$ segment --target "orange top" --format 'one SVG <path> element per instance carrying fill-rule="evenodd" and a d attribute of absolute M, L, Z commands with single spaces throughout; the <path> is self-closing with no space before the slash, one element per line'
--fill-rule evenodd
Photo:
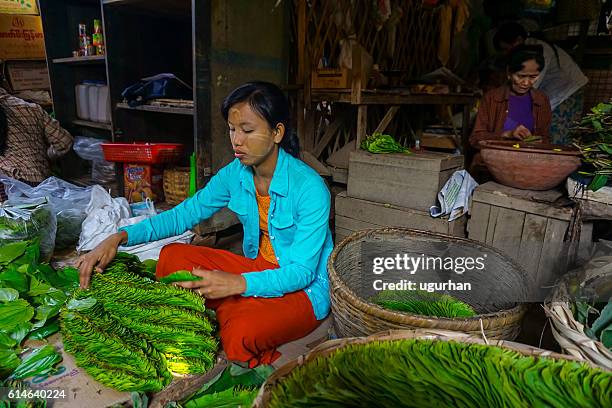
<path fill-rule="evenodd" d="M 256 190 L 257 205 L 258 203 L 259 220 L 260 234 L 259 251 L 260 255 L 267 261 L 271 263 L 278 264 L 270 239 L 268 229 L 268 214 L 270 203 L 270 196 L 262 196 Z"/>

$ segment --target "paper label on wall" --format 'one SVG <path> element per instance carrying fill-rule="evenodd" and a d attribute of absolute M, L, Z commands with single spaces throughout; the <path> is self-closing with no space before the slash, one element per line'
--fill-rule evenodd
<path fill-rule="evenodd" d="M 0 0 L 0 13 L 17 14 L 30 14 L 35 15 L 39 14 L 36 0 Z"/>
<path fill-rule="evenodd" d="M 42 24 L 40 16 L 34 16 L 10 14 L 0 14 L 0 59 L 10 60 L 15 59 L 45 59 L 45 48 Z"/>

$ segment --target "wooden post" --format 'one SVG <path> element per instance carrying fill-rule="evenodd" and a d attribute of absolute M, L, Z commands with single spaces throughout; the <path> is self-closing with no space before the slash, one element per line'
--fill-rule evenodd
<path fill-rule="evenodd" d="M 351 97 L 351 104 L 361 104 L 362 75 L 362 50 L 361 45 L 357 42 L 355 42 L 352 47 L 352 57 L 351 82 L 352 86 Z"/>
<path fill-rule="evenodd" d="M 362 140 L 366 138 L 367 132 L 367 105 L 359 105 L 357 109 L 358 109 L 357 120 L 356 143 L 356 149 L 359 149 L 360 144 Z"/>
<path fill-rule="evenodd" d="M 469 135 L 470 116 L 471 104 L 465 104 L 463 107 L 462 130 L 461 140 L 462 148 L 462 152 L 461 152 L 464 156 L 464 164 L 466 169 L 472 159 L 468 157 L 469 148 L 470 146 L 469 141 L 470 133 Z"/>
<path fill-rule="evenodd" d="M 380 132 L 384 132 L 388 126 L 395 116 L 399 109 L 399 106 L 391 106 L 373 133 Z"/>
<path fill-rule="evenodd" d="M 305 79 L 304 75 L 305 73 L 305 58 L 306 36 L 306 27 L 307 23 L 306 14 L 306 0 L 298 0 L 297 30 L 298 52 L 297 82 L 297 84 L 303 84 Z"/>

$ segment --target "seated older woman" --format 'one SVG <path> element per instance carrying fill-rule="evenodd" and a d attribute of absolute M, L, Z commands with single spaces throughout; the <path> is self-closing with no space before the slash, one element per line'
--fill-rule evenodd
<path fill-rule="evenodd" d="M 542 143 L 550 143 L 549 131 L 552 116 L 549 98 L 542 92 L 533 87 L 539 76 L 545 64 L 541 46 L 522 45 L 515 48 L 509 56 L 507 64 L 507 71 L 508 83 L 501 87 L 491 90 L 484 95 L 481 101 L 475 125 L 470 138 L 470 143 L 475 149 L 479 149 L 480 140 L 521 140 L 537 135 Z M 472 161 L 470 172 L 476 179 L 483 169 L 483 164 L 478 152 Z"/>

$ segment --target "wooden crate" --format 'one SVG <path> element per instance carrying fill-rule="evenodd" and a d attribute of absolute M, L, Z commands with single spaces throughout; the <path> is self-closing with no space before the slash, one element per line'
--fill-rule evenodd
<path fill-rule="evenodd" d="M 347 196 L 346 192 L 341 192 L 335 198 L 335 225 L 336 243 L 354 232 L 364 229 L 387 227 L 405 227 L 447 234 L 461 237 L 465 236 L 466 217 L 462 217 L 452 222 L 442 218 L 433 218 L 427 212 L 355 198 Z"/>
<path fill-rule="evenodd" d="M 463 168 L 463 156 L 444 153 L 421 151 L 410 155 L 402 154 L 373 154 L 361 150 L 350 153 L 349 161 L 349 172 L 347 190 L 347 196 L 414 209 L 421 211 L 428 211 L 431 206 L 436 205 L 437 195 L 444 185 L 454 172 Z"/>
<path fill-rule="evenodd" d="M 522 265 L 530 275 L 536 288 L 542 288 L 552 284 L 567 267 L 568 243 L 564 242 L 572 216 L 572 208 L 566 207 L 560 208 L 552 204 L 564 194 L 559 190 L 539 191 L 521 190 L 508 187 L 492 182 L 488 182 L 476 188 L 472 200 L 469 220 L 467 227 L 469 238 L 494 246 L 502 251 Z M 592 239 L 592 223 L 583 223 L 580 246 L 589 244 Z"/>

